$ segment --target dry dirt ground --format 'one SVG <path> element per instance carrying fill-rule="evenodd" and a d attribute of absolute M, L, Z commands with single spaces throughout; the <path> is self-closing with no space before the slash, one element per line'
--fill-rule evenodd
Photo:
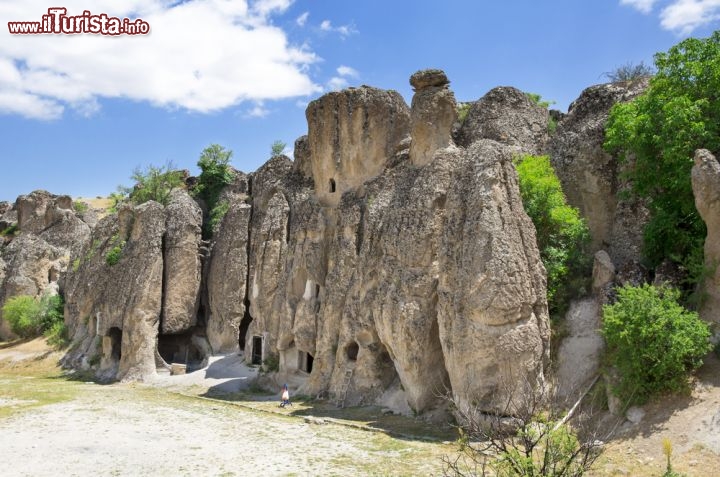
<path fill-rule="evenodd" d="M 276 395 L 250 394 L 246 387 L 256 370 L 247 368 L 238 376 L 238 359 L 225 357 L 204 370 L 182 376 L 162 376 L 152 385 L 113 384 L 101 385 L 60 375 L 55 363 L 60 354 L 52 353 L 40 339 L 14 346 L 0 345 L 0 476 L 71 476 L 102 475 L 163 476 L 384 475 L 442 475 L 442 455 L 452 455 L 454 448 L 446 434 L 414 420 L 396 416 L 383 416 L 377 408 L 339 410 L 327 404 L 295 402 L 292 408 L 278 409 Z M 640 424 L 621 423 L 590 475 L 659 476 L 665 471 L 662 438 L 670 438 L 673 445 L 673 468 L 687 476 L 720 476 L 720 362 L 712 356 L 698 375 L 691 395 L 666 397 L 644 407 L 645 415 Z"/>
<path fill-rule="evenodd" d="M 244 404 L 243 395 L 233 394 L 235 402 L 197 397 L 224 385 L 237 386 L 237 379 L 216 377 L 203 384 L 196 376 L 160 377 L 153 386 L 125 384 L 103 385 L 60 377 L 54 365 L 59 355 L 48 352 L 40 340 L 0 349 L 0 476 L 90 476 L 105 475 L 160 476 L 387 475 L 439 475 L 442 471 L 441 456 L 453 452 L 454 445 L 413 438 L 392 437 L 385 432 L 364 430 L 368 421 L 382 416 L 365 415 L 356 422 L 337 420 L 328 413 L 297 402 L 290 408 L 279 408 L 276 396 L 255 396 Z M 226 363 L 215 371 L 228 369 Z M 179 389 L 195 396 L 179 394 Z"/>

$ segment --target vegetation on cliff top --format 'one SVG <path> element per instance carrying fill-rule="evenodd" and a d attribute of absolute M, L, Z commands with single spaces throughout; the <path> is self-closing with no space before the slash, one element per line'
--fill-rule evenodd
<path fill-rule="evenodd" d="M 707 39 L 689 38 L 670 48 L 668 52 L 655 54 L 656 75 L 650 80 L 649 90 L 630 103 L 617 103 L 611 111 L 606 130 L 605 148 L 625 161 L 634 158 L 635 162 L 628 175 L 632 182 L 632 192 L 647 200 L 651 213 L 651 218 L 644 232 L 644 254 L 649 266 L 655 266 L 667 258 L 684 266 L 691 275 L 686 292 L 691 291 L 704 275 L 702 248 L 707 229 L 695 207 L 690 175 L 694 151 L 699 148 L 705 148 L 716 154 L 720 151 L 720 97 L 717 93 L 720 89 L 720 30 Z"/>

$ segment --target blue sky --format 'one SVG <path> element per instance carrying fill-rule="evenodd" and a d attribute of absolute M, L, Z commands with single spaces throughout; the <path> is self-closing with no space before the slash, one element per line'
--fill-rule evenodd
<path fill-rule="evenodd" d="M 12 200 L 37 188 L 75 196 L 106 196 L 120 184 L 128 185 L 133 168 L 168 162 L 195 173 L 198 156 L 205 146 L 216 142 L 234 151 L 233 166 L 250 173 L 269 159 L 271 142 L 282 139 L 291 148 L 295 139 L 307 131 L 304 109 L 307 102 L 333 89 L 362 84 L 398 90 L 409 103 L 412 92 L 407 80 L 415 70 L 431 67 L 445 69 L 458 101 L 476 100 L 494 86 L 511 85 L 555 101 L 558 109 L 565 110 L 586 86 L 604 82 L 603 73 L 628 62 L 652 62 L 652 56 L 689 36 L 708 37 L 720 16 L 720 0 L 573 0 L 492 2 L 476 0 L 424 1 L 246 0 L 68 0 L 48 3 L 44 0 L 4 0 L 0 6 L 0 200 Z M 69 15 L 80 15 L 85 8 L 93 13 L 145 19 L 152 27 L 149 36 L 53 35 L 9 35 L 7 21 L 39 21 L 49 6 L 66 6 Z"/>

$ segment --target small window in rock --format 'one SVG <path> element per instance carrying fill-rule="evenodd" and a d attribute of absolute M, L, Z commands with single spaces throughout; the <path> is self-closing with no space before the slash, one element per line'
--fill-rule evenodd
<path fill-rule="evenodd" d="M 320 291 L 320 286 L 321 285 L 317 284 L 315 286 L 315 296 L 316 298 L 319 297 Z"/>
<path fill-rule="evenodd" d="M 329 182 L 329 192 L 331 193 L 335 193 L 336 191 L 336 183 L 334 179 L 330 179 Z"/>
<path fill-rule="evenodd" d="M 351 361 L 356 361 L 359 351 L 359 347 L 358 343 L 354 342 L 352 342 L 346 346 L 346 352 L 347 358 Z"/>

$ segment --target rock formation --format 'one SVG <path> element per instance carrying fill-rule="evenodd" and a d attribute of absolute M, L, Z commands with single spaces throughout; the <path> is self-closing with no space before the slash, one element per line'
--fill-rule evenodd
<path fill-rule="evenodd" d="M 628 187 L 621 178 L 622 165 L 602 148 L 605 138 L 604 129 L 612 106 L 619 102 L 629 101 L 644 91 L 647 86 L 646 79 L 634 82 L 597 85 L 584 90 L 579 98 L 570 105 L 569 111 L 559 123 L 555 133 L 549 142 L 548 148 L 552 164 L 560 180 L 569 203 L 580 210 L 582 216 L 587 220 L 592 240 L 592 253 L 606 248 L 616 268 L 620 267 L 633 260 L 640 260 L 641 254 L 643 225 L 648 221 L 648 211 L 642 202 L 634 199 L 620 200 L 617 194 Z"/>
<path fill-rule="evenodd" d="M 541 152 L 547 139 L 548 114 L 517 90 L 499 87 L 474 104 L 461 131 L 462 143 L 454 143 L 455 101 L 444 72 L 428 69 L 411 76 L 415 94 L 409 109 L 398 93 L 363 86 L 325 95 L 307 106 L 308 134 L 295 143 L 295 162 L 278 155 L 249 176 L 239 173 L 221 197 L 228 209 L 210 242 L 200 240 L 201 210 L 185 191 L 174 191 L 167 207 L 151 202 L 121 210 L 100 220 L 87 238 L 65 256 L 73 264 L 62 283 L 66 299 L 66 320 L 75 344 L 65 361 L 70 365 L 95 366 L 106 379 L 148 379 L 165 363 L 199 360 L 207 353 L 244 353 L 246 361 L 274 368 L 308 395 L 325 395 L 345 404 L 396 402 L 398 408 L 430 413 L 445 404 L 438 394 L 450 391 L 459 405 L 476 404 L 483 411 L 500 411 L 513 386 L 542 383 L 549 352 L 549 327 L 544 270 L 537 247 L 534 227 L 523 209 L 512 159 L 517 152 Z M 18 208 L 18 224 L 36 231 L 48 226 L 38 207 Z M 15 267 L 3 254 L 6 272 Z"/>
<path fill-rule="evenodd" d="M 706 299 L 700 312 L 703 319 L 720 324 L 720 265 L 720 214 L 720 165 L 715 156 L 705 149 L 700 149 L 695 152 L 694 163 L 691 175 L 696 207 L 707 227 L 707 234 L 704 245 L 704 252 L 705 266 L 712 272 L 705 280 Z"/>
<path fill-rule="evenodd" d="M 549 135 L 549 114 L 547 109 L 540 106 L 530 99 L 528 95 L 512 87 L 497 87 L 488 92 L 485 96 L 471 106 L 459 132 L 459 143 L 466 147 L 480 139 L 491 139 L 510 146 L 517 153 L 537 155 L 544 151 Z"/>
<path fill-rule="evenodd" d="M 45 191 L 36 191 L 31 194 L 20 196 L 12 207 L 5 204 L 0 210 L 6 231 L 9 227 L 16 227 L 16 232 L 4 238 L 8 243 L 0 248 L 0 309 L 8 298 L 20 295 L 39 296 L 44 293 L 56 294 L 58 290 L 58 281 L 70 262 L 70 256 L 88 240 L 91 228 L 76 215 L 70 197 L 53 195 Z M 13 337 L 9 327 L 0 317 L 0 336 L 6 338 Z"/>

